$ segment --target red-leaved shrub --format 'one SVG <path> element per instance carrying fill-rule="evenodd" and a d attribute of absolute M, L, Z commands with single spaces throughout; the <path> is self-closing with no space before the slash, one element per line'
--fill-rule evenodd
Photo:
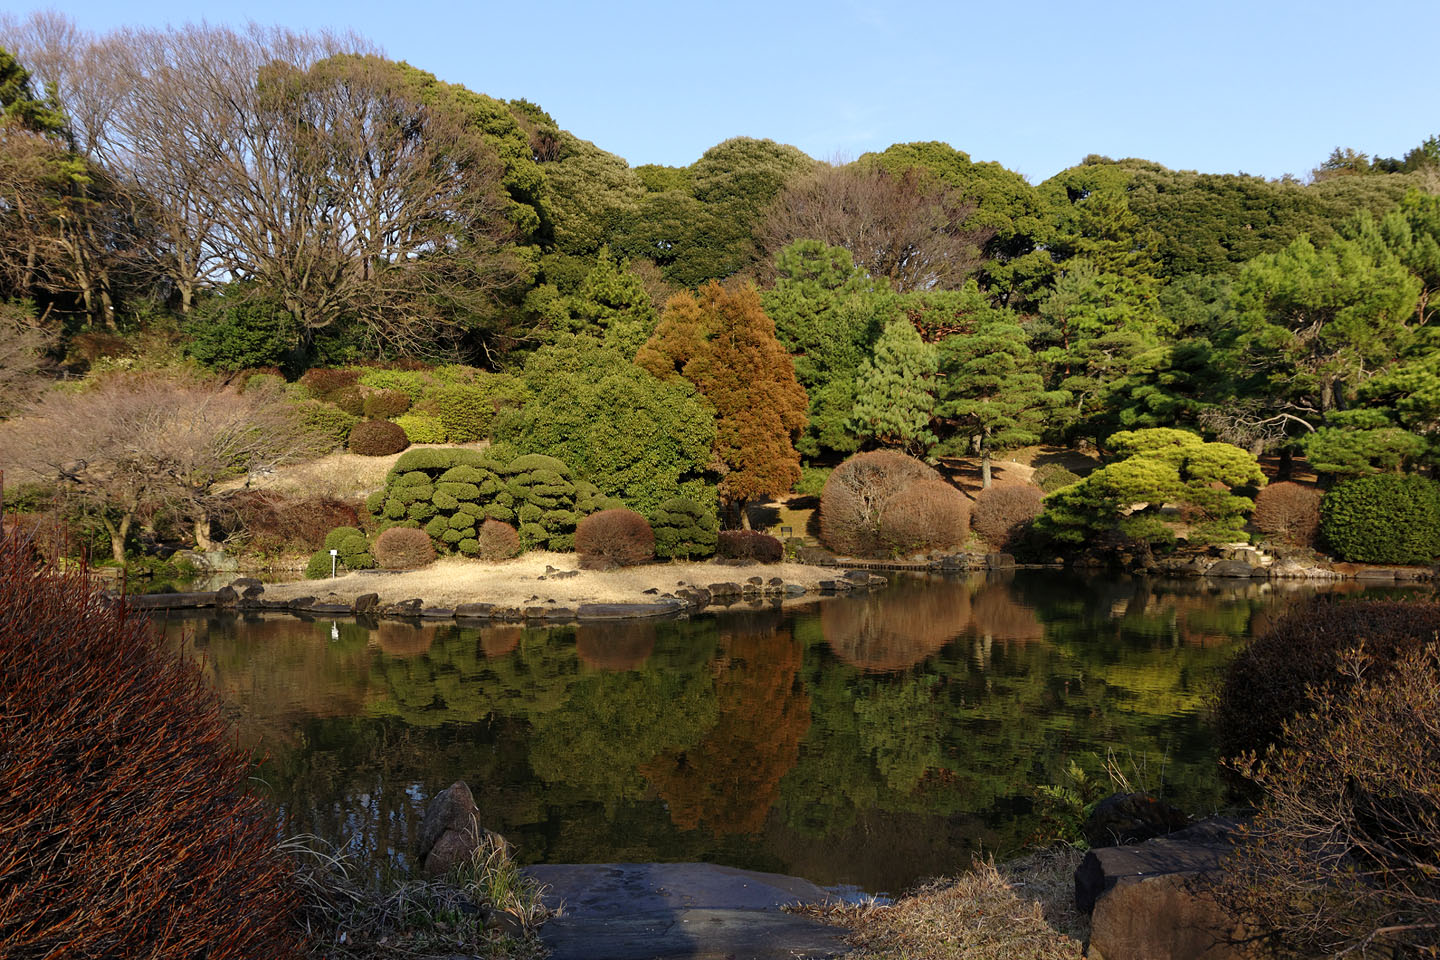
<path fill-rule="evenodd" d="M 361 416 L 365 409 L 365 395 L 358 387 L 352 386 L 340 389 L 329 394 L 325 398 L 326 402 L 331 403 L 346 413 L 356 417 Z"/>
<path fill-rule="evenodd" d="M 391 527 L 381 532 L 373 541 L 370 551 L 380 567 L 387 569 L 403 569 L 424 567 L 436 559 L 436 551 L 430 535 L 423 530 L 404 527 Z"/>
<path fill-rule="evenodd" d="M 236 746 L 216 693 L 199 669 L 170 651 L 146 618 L 103 599 L 93 581 L 36 567 L 17 539 L 0 537 L 0 690 L 4 690 L 0 741 L 0 954 L 16 957 L 248 958 L 291 958 L 301 954 L 292 919 L 298 904 L 290 866 L 276 848 L 276 819 L 251 788 L 252 762 Z"/>
<path fill-rule="evenodd" d="M 1037 487 L 1026 484 L 997 484 L 980 491 L 971 510 L 971 525 L 977 534 L 994 550 L 1005 550 L 1018 530 L 1043 512 L 1044 492 Z"/>
<path fill-rule="evenodd" d="M 397 390 L 383 390 L 365 397 L 363 403 L 363 412 L 366 417 L 377 419 L 390 419 L 406 413 L 411 407 L 411 400 L 408 394 Z"/>
<path fill-rule="evenodd" d="M 273 491 L 246 490 L 237 492 L 224 499 L 215 513 L 215 533 L 224 536 L 239 536 L 253 549 L 269 551 L 288 549 L 310 551 L 322 542 L 328 531 L 337 527 L 358 527 L 359 514 L 352 504 L 330 497 L 295 498 Z"/>
<path fill-rule="evenodd" d="M 599 511 L 583 519 L 575 529 L 575 546 L 582 568 L 597 569 L 640 564 L 654 558 L 654 534 L 647 520 L 641 515 L 631 510 L 620 508 Z"/>
<path fill-rule="evenodd" d="M 497 561 L 512 558 L 518 555 L 521 549 L 518 533 L 514 527 L 498 520 L 488 519 L 479 527 L 476 537 L 478 544 L 477 557 L 489 561 Z"/>
<path fill-rule="evenodd" d="M 381 420 L 367 420 L 357 423 L 351 430 L 347 445 L 351 452 L 368 456 L 383 456 L 401 452 L 409 446 L 409 441 L 403 429 L 393 422 Z"/>
<path fill-rule="evenodd" d="M 1286 481 L 1269 485 L 1260 490 L 1255 499 L 1253 522 L 1262 533 L 1297 547 L 1315 547 L 1321 521 L 1320 506 L 1323 496 L 1321 490 Z"/>
<path fill-rule="evenodd" d="M 719 557 L 729 559 L 753 560 L 763 563 L 779 563 L 783 558 L 783 544 L 776 538 L 758 531 L 748 530 L 727 530 L 719 532 L 716 552 Z"/>
<path fill-rule="evenodd" d="M 313 395 L 319 397 L 357 384 L 361 372 L 355 369 L 343 368 L 314 368 L 305 372 L 297 381 Z"/>
<path fill-rule="evenodd" d="M 957 489 L 937 475 L 908 485 L 888 501 L 881 512 L 878 536 L 880 545 L 888 554 L 900 556 L 933 550 L 949 549 L 962 545 L 969 535 L 969 500 Z"/>

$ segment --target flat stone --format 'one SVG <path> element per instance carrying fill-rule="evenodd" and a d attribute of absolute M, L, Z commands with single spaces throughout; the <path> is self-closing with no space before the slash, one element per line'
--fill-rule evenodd
<path fill-rule="evenodd" d="M 1168 873 L 1124 882 L 1101 898 L 1094 910 L 1087 956 L 1093 960 L 1241 960 L 1261 956 L 1261 946 L 1250 937 L 1244 927 L 1228 916 L 1193 873 Z"/>
<path fill-rule="evenodd" d="M 1106 847 L 1089 851 L 1075 872 L 1076 892 L 1076 906 L 1082 912 L 1089 913 L 1110 890 L 1125 881 L 1164 874 L 1194 874 L 1217 870 L 1222 860 L 1233 849 L 1228 840 L 1214 839 L 1202 842 L 1193 842 L 1171 836 L 1132 846 Z"/>
<path fill-rule="evenodd" d="M 201 592 L 197 593 L 168 593 L 141 595 L 131 594 L 126 597 L 127 604 L 134 610 L 179 609 L 207 607 L 215 605 L 215 594 L 211 592 Z"/>
<path fill-rule="evenodd" d="M 544 864 L 525 867 L 524 872 L 550 887 L 545 897 L 547 903 L 565 902 L 567 915 L 578 918 L 620 917 L 638 913 L 669 912 L 685 908 L 705 908 L 768 911 L 789 904 L 822 902 L 833 897 L 827 890 L 803 878 L 702 863 L 627 863 L 623 864 Z"/>
<path fill-rule="evenodd" d="M 252 587 L 264 587 L 259 579 L 250 577 L 240 577 L 231 581 L 229 586 L 238 592 L 242 593 Z"/>
<path fill-rule="evenodd" d="M 990 553 L 985 556 L 985 566 L 989 569 L 1006 569 L 1015 567 L 1015 560 L 1014 556 L 1006 553 Z"/>
<path fill-rule="evenodd" d="M 1394 568 L 1382 567 L 1361 567 L 1354 572 L 1355 579 L 1371 581 L 1393 581 L 1397 579 L 1397 572 Z"/>
<path fill-rule="evenodd" d="M 481 618 L 489 618 L 495 610 L 495 605 L 491 603 L 473 602 L 459 604 L 453 609 L 456 617 Z"/>
<path fill-rule="evenodd" d="M 421 619 L 454 619 L 455 615 L 455 611 L 450 608 L 437 608 L 425 607 L 420 612 Z"/>
<path fill-rule="evenodd" d="M 318 599 L 313 596 L 301 596 L 303 597 L 292 598 L 287 601 L 287 608 L 294 610 L 302 610 L 307 609 L 316 603 Z"/>
<path fill-rule="evenodd" d="M 304 608 L 304 612 L 312 615 L 347 616 L 354 612 L 350 604 L 314 603 Z"/>
<path fill-rule="evenodd" d="M 682 602 L 661 600 L 651 603 L 624 604 L 616 603 L 581 603 L 576 610 L 576 618 L 582 620 L 613 620 L 639 618 L 650 618 L 672 614 L 681 610 L 687 605 Z"/>
<path fill-rule="evenodd" d="M 364 614 L 373 611 L 379 604 L 379 595 L 376 593 L 367 593 L 356 597 L 353 604 L 353 608 L 356 614 Z"/>
<path fill-rule="evenodd" d="M 727 596 L 737 596 L 741 594 L 742 588 L 740 584 L 732 582 L 720 582 L 710 584 L 707 588 L 712 595 L 716 597 Z"/>
<path fill-rule="evenodd" d="M 1204 575 L 1209 578 L 1243 578 L 1248 579 L 1252 576 L 1253 570 L 1251 564 L 1237 560 L 1222 560 L 1208 566 Z"/>
<path fill-rule="evenodd" d="M 742 910 L 684 909 L 671 912 L 635 914 L 630 916 L 593 920 L 564 917 L 550 920 L 540 928 L 540 938 L 550 952 L 550 960 L 748 960 L 823 960 L 844 955 L 849 949 L 844 940 L 848 930 L 801 915 Z"/>

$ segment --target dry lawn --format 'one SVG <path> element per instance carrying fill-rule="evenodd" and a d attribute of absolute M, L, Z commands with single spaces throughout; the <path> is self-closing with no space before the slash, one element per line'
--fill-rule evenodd
<path fill-rule="evenodd" d="M 402 453 L 383 456 L 366 456 L 337 450 L 318 459 L 277 468 L 273 473 L 250 478 L 249 489 L 270 490 L 291 496 L 314 497 L 332 497 L 344 500 L 361 498 L 384 486 L 386 475 Z M 219 489 L 236 489 L 245 486 L 245 477 L 222 485 Z M 462 446 L 480 450 L 489 446 L 488 440 Z M 416 444 L 407 449 L 420 449 L 428 447 L 454 447 L 450 444 L 436 445 Z"/>
<path fill-rule="evenodd" d="M 1088 932 L 1073 906 L 1073 872 L 1081 855 L 1078 851 L 1056 848 L 998 867 L 991 861 L 977 861 L 970 872 L 958 878 L 933 881 L 888 906 L 842 906 L 829 909 L 829 919 L 855 928 L 850 940 L 856 949 L 846 956 L 852 960 L 1080 960 L 1083 942 Z"/>
<path fill-rule="evenodd" d="M 750 576 L 781 577 L 784 581 L 814 589 L 822 579 L 833 579 L 838 572 L 797 564 L 776 564 L 735 567 L 706 562 L 652 564 L 606 571 L 579 570 L 576 554 L 533 552 L 509 561 L 495 563 L 459 558 L 445 558 L 424 569 L 408 572 L 359 571 L 331 580 L 302 581 L 266 586 L 265 599 L 285 599 L 331 592 L 350 601 L 363 593 L 378 593 L 383 604 L 418 597 L 431 606 L 450 607 L 460 603 L 483 602 L 512 607 L 550 602 L 567 607 L 588 602 L 611 603 L 643 602 L 655 599 L 643 591 L 653 588 L 662 594 L 673 591 L 681 583 L 702 586 L 725 581 L 743 584 Z M 576 576 L 557 580 L 546 576 L 547 565 L 559 571 L 578 570 Z"/>

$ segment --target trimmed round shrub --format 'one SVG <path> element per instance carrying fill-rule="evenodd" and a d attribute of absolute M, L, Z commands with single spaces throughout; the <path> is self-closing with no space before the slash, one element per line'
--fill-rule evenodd
<path fill-rule="evenodd" d="M 1033 473 L 1031 482 L 1047 494 L 1080 481 L 1081 477 L 1059 463 L 1049 463 L 1036 468 Z"/>
<path fill-rule="evenodd" d="M 893 501 L 898 501 L 909 486 L 923 481 L 940 479 L 938 474 L 924 463 L 896 451 L 881 450 L 853 456 L 832 471 L 823 488 L 820 507 L 821 538 L 827 547 L 839 554 L 854 556 L 884 556 L 892 553 L 891 538 L 882 537 L 882 522 Z M 896 510 L 891 514 L 898 519 L 904 519 L 902 513 Z"/>
<path fill-rule="evenodd" d="M 655 556 L 655 537 L 648 521 L 638 513 L 624 508 L 599 511 L 580 521 L 575 531 L 575 547 L 583 569 L 606 569 L 617 566 L 630 566 L 646 562 Z"/>
<path fill-rule="evenodd" d="M 371 550 L 379 566 L 386 569 L 404 569 L 422 567 L 432 563 L 436 557 L 436 551 L 429 535 L 423 530 L 400 527 L 392 527 L 381 533 L 375 540 Z"/>
<path fill-rule="evenodd" d="M 692 500 L 682 497 L 667 500 L 657 508 L 652 521 L 656 556 L 666 559 L 688 559 L 713 555 L 716 549 L 718 533 L 718 523 L 714 512 L 706 510 Z"/>
<path fill-rule="evenodd" d="M 518 534 L 514 527 L 496 520 L 487 520 L 480 526 L 475 539 L 474 554 L 484 560 L 497 561 L 515 557 L 521 552 L 521 546 Z M 464 553 L 464 540 L 460 546 Z"/>
<path fill-rule="evenodd" d="M 322 397 L 348 387 L 354 387 L 360 379 L 360 371 L 347 368 L 314 368 L 305 372 L 297 382 L 308 391 L 311 396 Z"/>
<path fill-rule="evenodd" d="M 351 431 L 348 442 L 349 449 L 355 453 L 368 456 L 385 456 L 403 451 L 409 444 L 404 430 L 393 422 L 379 420 L 368 420 L 357 423 Z"/>
<path fill-rule="evenodd" d="M 1228 666 L 1215 705 L 1215 725 L 1224 757 L 1252 751 L 1263 756 L 1267 747 L 1280 741 L 1283 723 L 1311 710 L 1320 689 L 1353 682 L 1337 670 L 1342 654 L 1360 645 L 1373 662 L 1369 675 L 1380 675 L 1392 669 L 1397 660 L 1422 648 L 1440 646 L 1440 603 L 1320 599 L 1291 609 L 1245 647 Z"/>
<path fill-rule="evenodd" d="M 1255 498 L 1255 506 L 1252 518 L 1257 529 L 1267 536 L 1297 547 L 1315 547 L 1320 526 L 1320 506 L 1323 495 L 1320 490 L 1287 481 L 1268 485 L 1260 490 Z"/>
<path fill-rule="evenodd" d="M 1378 474 L 1344 480 L 1324 495 L 1321 504 L 1321 529 L 1324 539 L 1342 560 L 1367 563 L 1427 564 L 1440 555 L 1440 484 L 1418 475 Z"/>
<path fill-rule="evenodd" d="M 331 440 L 335 446 L 343 446 L 353 430 L 361 421 L 357 418 L 331 405 L 312 401 L 303 403 L 301 410 L 301 422 L 310 430 Z"/>
<path fill-rule="evenodd" d="M 340 526 L 332 529 L 325 535 L 323 545 L 326 550 L 335 549 L 340 549 L 342 542 L 358 536 L 363 539 L 364 535 L 361 530 L 353 526 Z"/>
<path fill-rule="evenodd" d="M 779 563 L 783 558 L 783 546 L 777 538 L 758 531 L 748 530 L 724 530 L 717 534 L 717 555 L 728 559 L 753 560 L 763 563 Z"/>
<path fill-rule="evenodd" d="M 393 422 L 403 430 L 410 443 L 438 444 L 446 441 L 445 427 L 437 417 L 422 413 L 411 413 L 396 417 Z"/>
<path fill-rule="evenodd" d="M 1024 484 L 995 484 L 980 491 L 971 509 L 970 520 L 972 528 L 994 550 L 1003 550 L 1010 546 L 1016 534 L 1043 512 L 1044 494 L 1040 488 Z"/>
<path fill-rule="evenodd" d="M 312 555 L 305 568 L 304 575 L 306 579 L 325 579 L 330 577 L 332 572 L 332 558 L 328 549 L 321 549 Z M 339 573 L 339 565 L 337 561 L 333 566 Z"/>
<path fill-rule="evenodd" d="M 102 599 L 97 581 L 36 566 L 22 540 L 0 536 L 0 690 L 4 690 L 5 718 L 0 729 L 0 865 L 5 907 L 0 909 L 0 942 L 7 957 L 251 958 L 265 960 L 301 956 L 294 867 L 276 847 L 276 817 L 252 785 L 254 761 L 237 743 L 215 687 L 192 659 L 178 656 L 148 616 Z"/>
<path fill-rule="evenodd" d="M 969 501 L 960 491 L 937 476 L 908 485 L 885 505 L 880 515 L 879 538 L 881 547 L 891 555 L 902 556 L 933 550 L 948 549 L 962 545 L 969 536 Z"/>
<path fill-rule="evenodd" d="M 405 392 L 394 390 L 383 390 L 364 396 L 363 407 L 363 414 L 370 419 L 393 419 L 406 413 L 413 403 Z"/>

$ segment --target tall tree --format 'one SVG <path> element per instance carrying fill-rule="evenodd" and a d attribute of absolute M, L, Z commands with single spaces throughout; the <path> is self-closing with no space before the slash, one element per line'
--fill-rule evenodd
<path fill-rule="evenodd" d="M 894 447 L 914 456 L 921 456 L 938 439 L 930 428 L 935 406 L 935 376 L 938 370 L 938 356 L 935 347 L 924 342 L 907 316 L 899 316 L 889 320 L 875 345 L 873 355 L 862 362 L 857 378 L 856 399 L 850 422 L 853 432 L 863 438 L 872 438 L 884 446 Z"/>
<path fill-rule="evenodd" d="M 792 360 L 776 338 L 774 324 L 765 313 L 754 286 L 726 287 L 712 281 L 693 294 L 680 292 L 669 300 L 658 328 L 636 357 L 636 363 L 663 379 L 682 377 L 692 383 L 717 413 L 712 467 L 722 474 L 718 490 L 723 501 L 748 525 L 744 507 L 749 501 L 789 491 L 800 479 L 799 456 L 794 444 L 805 424 L 806 392 L 796 379 Z"/>

